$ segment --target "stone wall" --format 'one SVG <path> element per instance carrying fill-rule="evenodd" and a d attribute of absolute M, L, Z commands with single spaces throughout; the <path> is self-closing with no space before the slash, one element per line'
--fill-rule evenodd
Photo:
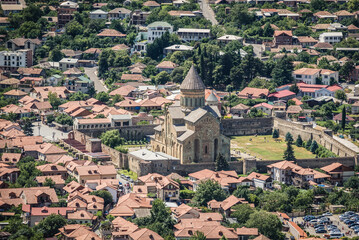
<path fill-rule="evenodd" d="M 186 175 L 190 173 L 196 172 L 205 169 L 209 169 L 214 171 L 215 169 L 215 163 L 210 162 L 208 163 L 198 163 L 186 164 L 182 164 L 178 166 L 174 169 L 174 171 L 182 175 Z M 243 161 L 238 161 L 235 159 L 233 159 L 233 161 L 228 162 L 231 170 L 235 170 L 238 174 L 242 174 L 243 172 Z"/>
<path fill-rule="evenodd" d="M 236 136 L 251 135 L 260 134 L 258 135 L 272 134 L 273 124 L 273 118 L 269 117 L 267 118 L 256 118 L 234 119 L 223 119 L 221 122 L 223 130 L 223 134 L 227 136 Z"/>
<path fill-rule="evenodd" d="M 107 154 L 110 155 L 113 164 L 119 168 L 128 169 L 128 155 L 112 148 L 103 144 L 101 145 L 102 149 L 102 152 Z"/>
<path fill-rule="evenodd" d="M 83 130 L 81 129 L 76 131 L 78 131 L 84 133 L 92 138 L 98 138 L 102 135 L 101 134 L 107 131 L 114 130 L 119 130 L 121 137 L 125 138 L 127 140 L 143 140 L 148 135 L 153 135 L 154 133 L 154 129 L 157 125 L 152 124 L 150 125 L 145 125 L 125 126 L 112 128 L 102 129 L 89 129 Z"/>
<path fill-rule="evenodd" d="M 293 135 L 294 140 L 300 135 L 304 141 L 309 141 L 307 140 L 312 139 L 316 141 L 320 144 L 340 157 L 353 157 L 357 160 L 358 153 L 335 139 L 331 135 L 326 133 L 326 132 L 314 129 L 309 125 L 295 123 L 284 120 L 277 118 L 275 118 L 273 122 L 273 128 L 278 129 L 280 136 L 285 136 L 288 131 Z"/>

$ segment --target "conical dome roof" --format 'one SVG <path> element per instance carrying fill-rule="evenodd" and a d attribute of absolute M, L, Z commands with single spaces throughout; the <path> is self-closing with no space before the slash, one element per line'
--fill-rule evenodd
<path fill-rule="evenodd" d="M 197 72 L 194 67 L 194 65 L 192 65 L 190 69 L 182 83 L 180 87 L 181 90 L 205 90 L 205 86 L 203 82 Z"/>
<path fill-rule="evenodd" d="M 210 95 L 207 97 L 206 101 L 209 102 L 218 102 L 218 99 L 215 95 L 213 91 L 212 91 Z"/>

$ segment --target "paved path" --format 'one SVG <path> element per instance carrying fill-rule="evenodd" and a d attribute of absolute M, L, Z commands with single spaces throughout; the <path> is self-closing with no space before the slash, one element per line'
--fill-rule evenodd
<path fill-rule="evenodd" d="M 56 129 L 43 124 L 40 122 L 37 122 L 33 123 L 33 135 L 36 136 L 42 136 L 44 139 L 44 141 L 54 141 L 67 138 L 68 133 L 63 132 Z"/>
<path fill-rule="evenodd" d="M 209 4 L 208 0 L 200 0 L 199 4 L 202 11 L 204 17 L 208 20 L 214 25 L 218 25 L 218 21 L 216 20 L 214 11 L 212 9 Z"/>
<path fill-rule="evenodd" d="M 94 83 L 94 87 L 97 93 L 100 92 L 107 92 L 108 90 L 103 81 L 99 79 L 97 75 L 98 67 L 95 67 L 91 68 L 84 68 L 85 72 L 85 73 Z"/>
<path fill-rule="evenodd" d="M 256 57 L 261 58 L 262 50 L 262 45 L 260 44 L 244 43 L 245 47 L 246 46 L 250 45 L 253 46 L 253 51 Z"/>

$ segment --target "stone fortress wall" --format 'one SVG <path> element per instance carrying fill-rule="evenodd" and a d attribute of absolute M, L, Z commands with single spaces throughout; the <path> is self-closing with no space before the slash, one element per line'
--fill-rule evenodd
<path fill-rule="evenodd" d="M 291 133 L 295 140 L 299 134 L 305 142 L 311 138 L 339 156 L 335 158 L 326 158 L 298 159 L 297 164 L 303 167 L 318 168 L 328 165 L 335 162 L 339 162 L 347 166 L 353 166 L 357 164 L 358 152 L 350 148 L 332 137 L 331 131 L 322 131 L 313 129 L 310 125 L 290 122 L 285 120 L 273 117 L 267 118 L 243 119 L 226 119 L 222 120 L 222 130 L 225 136 L 260 135 L 265 135 L 272 134 L 273 129 L 278 129 L 281 137 L 284 137 L 287 132 Z M 255 168 L 262 172 L 266 172 L 266 166 L 282 160 L 280 159 L 271 161 L 250 159 L 239 160 L 233 157 L 229 164 L 231 169 L 236 170 L 239 174 L 246 173 Z M 128 140 L 140 140 L 154 133 L 153 128 L 157 125 L 142 125 L 140 126 L 127 126 L 119 128 L 120 134 Z M 214 170 L 214 163 L 193 163 L 189 164 L 182 164 L 175 167 L 174 171 L 185 175 L 189 173 L 198 171 L 206 168 Z M 121 168 L 128 168 L 128 159 L 127 155 L 106 146 L 102 145 L 102 151 L 110 155 L 114 164 Z M 76 140 L 84 144 L 92 138 L 100 136 L 105 130 L 86 130 L 86 132 L 81 132 L 78 130 L 74 130 L 74 136 Z M 151 169 L 155 172 L 157 170 Z"/>

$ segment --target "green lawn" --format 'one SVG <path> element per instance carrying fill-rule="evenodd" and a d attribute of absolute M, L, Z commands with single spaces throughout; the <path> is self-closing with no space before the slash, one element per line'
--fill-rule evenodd
<path fill-rule="evenodd" d="M 261 135 L 256 137 L 254 136 L 237 136 L 231 138 L 231 148 L 238 150 L 242 152 L 250 153 L 251 155 L 264 160 L 279 160 L 283 159 L 283 154 L 286 148 L 286 143 L 283 138 L 283 142 L 275 142 L 271 135 Z M 297 159 L 313 158 L 316 156 L 309 151 L 304 148 L 293 145 L 295 155 Z"/>
<path fill-rule="evenodd" d="M 127 176 L 128 176 L 135 181 L 136 181 L 138 177 L 137 174 L 138 173 L 133 172 L 129 170 L 130 171 L 123 169 L 118 171 L 119 174 L 123 174 Z"/>

